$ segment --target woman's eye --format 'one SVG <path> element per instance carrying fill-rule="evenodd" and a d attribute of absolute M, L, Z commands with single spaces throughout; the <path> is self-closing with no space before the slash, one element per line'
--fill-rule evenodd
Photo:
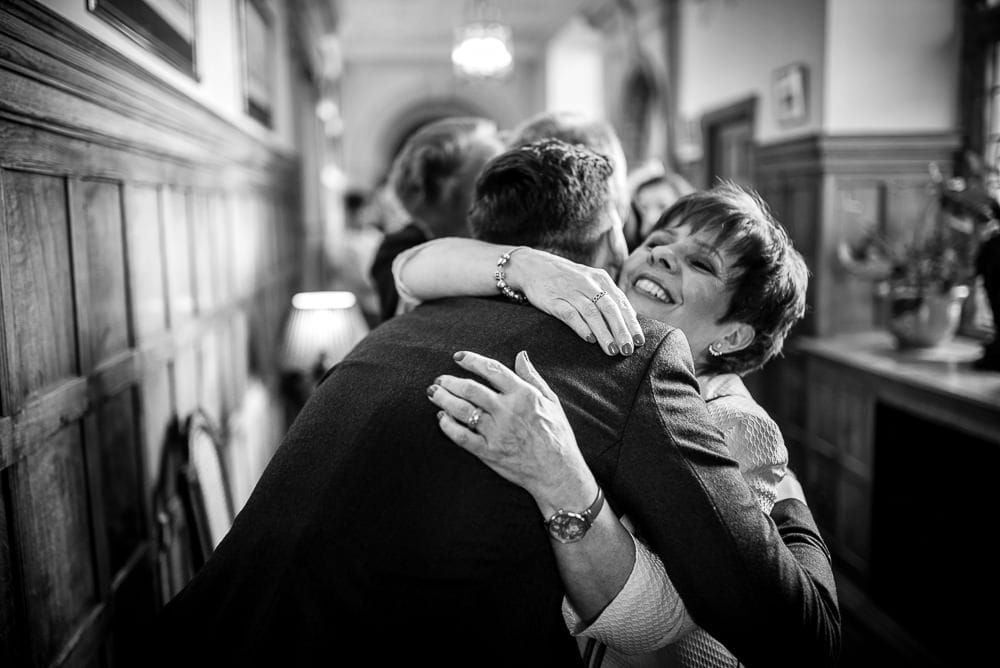
<path fill-rule="evenodd" d="M 714 273 L 714 267 L 707 261 L 695 258 L 690 261 L 691 265 L 697 269 L 704 272 Z"/>

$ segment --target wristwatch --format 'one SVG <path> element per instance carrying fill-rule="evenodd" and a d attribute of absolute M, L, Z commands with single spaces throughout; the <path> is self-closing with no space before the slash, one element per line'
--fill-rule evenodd
<path fill-rule="evenodd" d="M 576 542 L 582 539 L 590 528 L 603 507 L 604 501 L 603 489 L 598 488 L 597 496 L 591 505 L 582 512 L 577 512 L 560 509 L 545 522 L 545 526 L 553 539 L 561 543 L 569 543 Z"/>

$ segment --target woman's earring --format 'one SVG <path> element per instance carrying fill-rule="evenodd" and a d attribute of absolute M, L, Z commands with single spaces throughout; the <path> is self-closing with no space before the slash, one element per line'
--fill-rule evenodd
<path fill-rule="evenodd" d="M 708 350 L 709 354 L 714 357 L 718 357 L 723 354 L 718 348 L 718 343 L 713 343 L 709 345 Z"/>

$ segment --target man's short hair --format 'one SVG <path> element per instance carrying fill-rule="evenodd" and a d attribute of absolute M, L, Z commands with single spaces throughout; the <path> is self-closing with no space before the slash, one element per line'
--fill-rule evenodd
<path fill-rule="evenodd" d="M 609 203 L 608 179 L 613 170 L 609 159 L 581 146 L 554 139 L 544 139 L 510 149 L 488 163 L 477 180 L 474 201 L 468 218 L 472 236 L 489 242 L 529 246 L 546 250 L 581 263 L 590 263 L 605 231 L 602 222 Z"/>
<path fill-rule="evenodd" d="M 630 199 L 627 181 L 628 173 L 626 157 L 620 140 L 612 125 L 608 121 L 572 111 L 554 111 L 537 114 L 525 120 L 513 129 L 508 145 L 514 147 L 529 144 L 543 138 L 559 139 L 571 144 L 580 144 L 591 150 L 608 158 L 613 168 L 613 196 L 617 211 L 624 217 L 627 211 Z"/>
<path fill-rule="evenodd" d="M 735 260 L 733 273 L 726 279 L 732 292 L 728 309 L 718 322 L 742 322 L 754 327 L 755 336 L 750 345 L 741 350 L 707 358 L 705 372 L 746 374 L 763 366 L 767 361 L 781 353 L 788 331 L 805 315 L 808 269 L 802 256 L 793 246 L 787 231 L 772 215 L 764 200 L 754 191 L 725 180 L 709 190 L 695 192 L 682 197 L 660 217 L 652 231 L 683 224 L 689 225 L 692 232 L 704 231 L 714 236 L 715 244 L 725 249 Z"/>
<path fill-rule="evenodd" d="M 494 143 L 499 144 L 498 130 L 494 122 L 488 119 L 476 117 L 451 117 L 432 122 L 422 127 L 409 137 L 393 162 L 389 177 L 389 183 L 400 203 L 412 216 L 423 207 L 436 207 L 446 203 L 471 154 L 484 144 Z"/>

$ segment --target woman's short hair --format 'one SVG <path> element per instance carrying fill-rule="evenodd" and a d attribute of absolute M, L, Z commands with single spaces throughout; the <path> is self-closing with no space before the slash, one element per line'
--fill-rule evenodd
<path fill-rule="evenodd" d="M 729 306 L 718 322 L 743 322 L 753 327 L 755 335 L 751 344 L 744 349 L 719 356 L 708 356 L 704 369 L 707 373 L 729 373 L 746 374 L 759 368 L 781 352 L 788 331 L 805 315 L 808 270 L 801 254 L 795 250 L 787 231 L 772 215 L 763 199 L 755 192 L 728 181 L 724 181 L 711 189 L 688 194 L 663 213 L 653 229 L 657 230 L 681 224 L 688 224 L 693 232 L 704 231 L 714 235 L 716 242 L 734 258 L 734 272 L 726 278 L 728 287 L 732 290 Z"/>

